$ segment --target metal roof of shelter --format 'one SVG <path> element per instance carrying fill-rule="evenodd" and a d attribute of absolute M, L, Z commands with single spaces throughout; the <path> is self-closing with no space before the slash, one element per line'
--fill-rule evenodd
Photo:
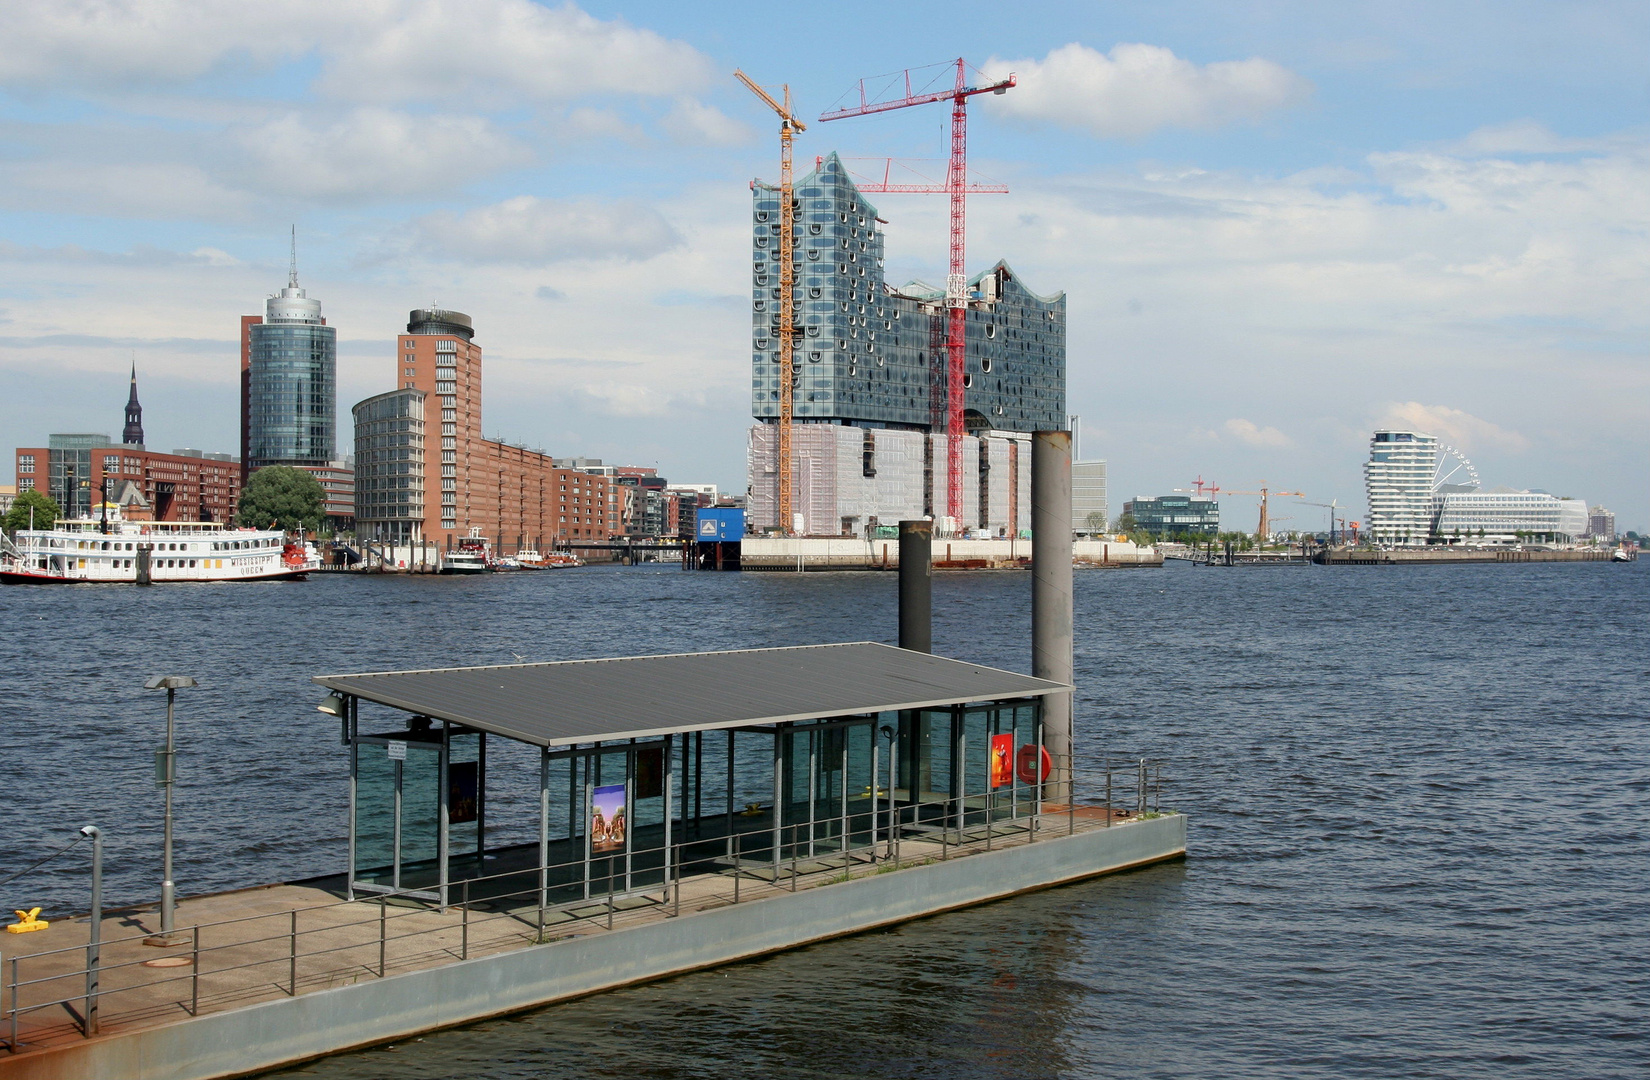
<path fill-rule="evenodd" d="M 312 681 L 343 694 L 541 746 L 644 737 L 697 730 L 723 729 L 877 712 L 1046 695 L 1069 690 L 1069 686 L 988 667 L 869 642 L 826 645 L 429 670 L 316 676 Z"/>

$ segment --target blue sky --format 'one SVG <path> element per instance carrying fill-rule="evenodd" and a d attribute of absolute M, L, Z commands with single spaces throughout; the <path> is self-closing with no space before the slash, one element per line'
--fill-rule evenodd
<path fill-rule="evenodd" d="M 1024 5 L 531 4 L 528 0 L 364 0 L 360 3 L 17 3 L 7 5 L 11 47 L 0 61 L 0 453 L 69 429 L 118 432 L 127 364 L 139 367 L 151 446 L 236 447 L 236 323 L 284 280 L 287 226 L 299 226 L 301 277 L 341 333 L 340 408 L 392 384 L 392 342 L 409 308 L 433 301 L 471 313 L 486 353 L 485 430 L 555 451 L 660 466 L 672 479 L 742 489 L 748 405 L 748 179 L 777 171 L 770 117 L 730 76 L 740 66 L 764 84 L 789 81 L 805 116 L 825 110 L 859 78 L 961 55 L 988 71 L 1015 70 L 1021 86 L 971 112 L 970 163 L 1013 191 L 971 201 L 970 271 L 1005 257 L 1034 289 L 1069 293 L 1070 410 L 1083 416 L 1083 452 L 1110 460 L 1113 501 L 1185 486 L 1198 474 L 1235 490 L 1268 482 L 1361 507 L 1360 465 L 1371 427 L 1396 422 L 1436 432 L 1471 456 L 1485 482 L 1574 494 L 1616 508 L 1624 527 L 1650 527 L 1646 285 L 1650 233 L 1650 9 L 1641 4 L 1259 3 Z M 797 154 L 943 156 L 946 113 L 940 106 L 808 128 Z M 944 208 L 932 197 L 881 196 L 892 280 L 943 274 Z M 1226 501 L 1229 523 L 1251 525 L 1252 499 Z M 1321 511 L 1295 509 L 1300 526 L 1319 525 Z"/>

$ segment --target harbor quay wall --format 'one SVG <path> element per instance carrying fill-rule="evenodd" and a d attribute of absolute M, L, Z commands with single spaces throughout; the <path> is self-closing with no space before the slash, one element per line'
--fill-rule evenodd
<path fill-rule="evenodd" d="M 740 565 L 743 570 L 803 571 L 896 569 L 899 565 L 898 538 L 807 538 L 745 537 L 740 546 Z M 934 539 L 931 555 L 936 569 L 984 569 L 1029 566 L 1034 541 L 1022 539 Z M 1081 540 L 1073 543 L 1073 555 L 1076 565 L 1113 567 L 1162 566 L 1163 556 L 1153 547 L 1142 548 L 1128 542 Z"/>
<path fill-rule="evenodd" d="M 629 985 L 761 956 L 817 942 L 1183 856 L 1186 849 L 1187 817 L 1172 815 L 967 856 L 661 921 L 330 989 L 0 1060 L 3 1080 L 212 1080 L 250 1074 Z"/>
<path fill-rule="evenodd" d="M 1613 549 L 1557 550 L 1399 550 L 1333 549 L 1314 554 L 1313 561 L 1326 565 L 1406 565 L 1429 564 L 1494 564 L 1548 562 L 1611 562 Z"/>

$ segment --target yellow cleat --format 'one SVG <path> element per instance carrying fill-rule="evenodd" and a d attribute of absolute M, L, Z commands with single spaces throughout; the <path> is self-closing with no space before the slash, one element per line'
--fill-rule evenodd
<path fill-rule="evenodd" d="M 4 926 L 7 933 L 24 933 L 48 929 L 49 921 L 38 919 L 41 907 L 35 907 L 29 910 L 13 909 L 20 922 Z"/>

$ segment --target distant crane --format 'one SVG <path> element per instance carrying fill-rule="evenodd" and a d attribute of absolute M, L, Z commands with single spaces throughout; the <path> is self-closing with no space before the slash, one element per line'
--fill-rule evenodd
<path fill-rule="evenodd" d="M 1336 540 L 1336 527 L 1337 517 L 1336 510 L 1345 508 L 1338 503 L 1338 499 L 1332 499 L 1331 503 L 1327 504 L 1311 502 L 1307 502 L 1303 505 L 1315 506 L 1328 509 L 1330 526 L 1328 543 L 1333 546 Z"/>
<path fill-rule="evenodd" d="M 777 518 L 784 535 L 790 535 L 793 530 L 793 485 L 792 435 L 794 380 L 794 265 L 795 213 L 793 190 L 793 133 L 805 130 L 805 125 L 794 114 L 788 83 L 782 86 L 783 105 L 739 69 L 734 75 L 779 116 L 781 155 L 780 190 L 780 240 L 778 250 L 780 287 L 778 336 L 780 348 L 780 410 L 776 461 L 777 485 Z"/>
<path fill-rule="evenodd" d="M 1189 489 L 1175 488 L 1174 492 L 1194 494 L 1199 497 L 1204 497 L 1205 493 L 1211 498 L 1215 497 L 1223 489 L 1215 484 L 1206 484 L 1200 474 L 1193 482 L 1193 488 Z"/>
<path fill-rule="evenodd" d="M 1006 79 L 969 86 L 966 60 L 956 59 L 954 85 L 941 90 L 912 89 L 912 68 L 889 76 L 884 88 L 903 79 L 903 95 L 879 102 L 866 95 L 866 79 L 858 82 L 859 103 L 827 111 L 819 117 L 821 122 L 873 114 L 948 100 L 952 103 L 951 152 L 944 190 L 950 197 L 950 255 L 945 297 L 947 311 L 946 424 L 948 451 L 947 508 L 949 516 L 960 519 L 962 503 L 962 440 L 964 436 L 964 395 L 966 302 L 965 246 L 967 177 L 966 158 L 966 106 L 968 97 L 984 93 L 1003 94 L 1017 83 L 1012 72 Z"/>
<path fill-rule="evenodd" d="M 1273 491 L 1263 483 L 1257 491 L 1227 491 L 1228 495 L 1260 495 L 1259 518 L 1256 537 L 1258 542 L 1264 543 L 1271 533 L 1268 500 L 1271 495 L 1305 497 L 1305 492 L 1287 491 Z"/>

